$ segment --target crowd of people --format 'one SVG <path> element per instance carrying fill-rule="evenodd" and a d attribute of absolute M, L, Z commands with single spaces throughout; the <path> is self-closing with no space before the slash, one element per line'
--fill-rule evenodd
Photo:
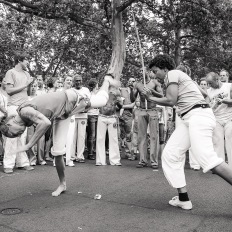
<path fill-rule="evenodd" d="M 224 166 L 220 169 L 222 162 L 227 161 L 232 172 L 231 140 L 232 136 L 232 85 L 229 81 L 229 73 L 225 70 L 221 70 L 220 74 L 211 72 L 201 79 L 199 84 L 191 79 L 191 71 L 189 67 L 183 64 L 176 67 L 169 58 L 161 56 L 153 60 L 146 72 L 145 83 L 137 81 L 133 78 L 128 78 L 128 85 L 124 87 L 117 85 L 111 74 L 106 74 L 102 85 L 99 89 L 99 82 L 98 78 L 92 78 L 84 85 L 81 75 L 77 74 L 54 78 L 47 80 L 41 75 L 32 78 L 27 71 L 28 61 L 26 55 L 20 54 L 15 57 L 15 67 L 9 70 L 2 81 L 0 106 L 1 114 L 1 121 L 2 143 L 3 171 L 8 174 L 13 173 L 15 167 L 30 171 L 37 165 L 45 165 L 51 161 L 56 166 L 61 185 L 52 195 L 57 196 L 67 189 L 64 174 L 64 157 L 66 166 L 74 167 L 76 163 L 85 163 L 86 159 L 95 160 L 95 166 L 104 166 L 108 164 L 116 166 L 122 166 L 121 159 L 125 158 L 137 162 L 134 167 L 143 168 L 150 166 L 153 170 L 159 168 L 159 157 L 162 152 L 162 166 L 166 177 L 171 185 L 178 190 L 179 196 L 172 199 L 169 204 L 186 209 L 192 209 L 192 204 L 188 197 L 183 169 L 186 158 L 185 154 L 188 150 L 190 167 L 195 170 L 202 168 L 204 172 L 212 170 L 230 183 L 224 171 Z M 215 115 L 208 113 L 207 126 L 212 121 L 209 129 L 203 122 L 203 112 L 198 112 L 201 109 L 209 109 L 210 107 Z M 213 117 L 216 117 L 216 127 L 213 126 Z M 172 134 L 174 121 L 176 129 Z M 212 146 L 209 140 L 212 133 Z M 192 112 L 197 112 L 195 116 Z"/>

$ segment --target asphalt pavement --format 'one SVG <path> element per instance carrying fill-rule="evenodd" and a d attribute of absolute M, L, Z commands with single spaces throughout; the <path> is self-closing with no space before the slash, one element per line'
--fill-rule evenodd
<path fill-rule="evenodd" d="M 10 176 L 2 172 L 4 168 L 0 167 L 0 232 L 80 232 L 162 232 L 208 232 L 232 232 L 232 187 L 217 176 L 210 172 L 205 174 L 200 171 L 192 171 L 187 164 L 186 171 L 186 177 L 188 185 L 189 195 L 193 203 L 193 210 L 187 211 L 167 205 L 169 200 L 176 195 L 176 191 L 169 185 L 164 176 L 162 169 L 155 171 L 149 167 L 139 169 L 135 167 L 138 162 L 122 159 L 122 166 L 95 166 L 95 162 L 87 160 L 86 163 L 66 168 L 67 184 L 67 191 L 59 197 L 52 197 L 51 193 L 57 188 L 59 183 L 55 168 L 50 163 L 45 166 L 36 166 L 34 171 L 15 170 Z M 101 200 L 94 199 L 96 194 L 101 194 Z M 18 213 L 12 216 L 7 213 Z"/>

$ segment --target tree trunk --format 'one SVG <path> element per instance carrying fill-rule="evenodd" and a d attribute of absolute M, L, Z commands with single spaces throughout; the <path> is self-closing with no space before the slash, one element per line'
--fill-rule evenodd
<path fill-rule="evenodd" d="M 181 53 L 180 40 L 181 32 L 181 28 L 177 28 L 176 32 L 175 33 L 175 59 L 174 57 L 176 65 L 177 67 L 181 62 Z"/>
<path fill-rule="evenodd" d="M 108 73 L 112 73 L 114 75 L 115 79 L 120 80 L 120 78 L 123 68 L 125 60 L 126 55 L 125 50 L 125 41 L 123 28 L 122 17 L 122 12 L 118 13 L 116 9 L 119 5 L 120 7 L 121 0 L 113 0 L 112 3 L 112 23 L 111 27 L 112 45 L 112 52 L 111 61 L 108 69 Z"/>

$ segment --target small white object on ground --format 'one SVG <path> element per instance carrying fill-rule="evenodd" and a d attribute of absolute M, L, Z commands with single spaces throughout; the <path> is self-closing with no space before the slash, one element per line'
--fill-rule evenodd
<path fill-rule="evenodd" d="M 95 200 L 100 200 L 101 199 L 101 195 L 100 194 L 96 194 L 94 197 Z"/>

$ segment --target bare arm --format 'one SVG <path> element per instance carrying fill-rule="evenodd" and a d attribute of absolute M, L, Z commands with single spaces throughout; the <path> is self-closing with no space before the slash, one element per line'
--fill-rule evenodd
<path fill-rule="evenodd" d="M 122 106 L 123 109 L 133 109 L 135 105 L 135 102 L 133 102 L 133 103 L 125 105 Z"/>
<path fill-rule="evenodd" d="M 221 103 L 227 104 L 229 107 L 232 107 L 232 97 L 231 99 L 232 95 L 232 85 L 231 83 L 230 94 L 230 99 L 222 99 Z"/>
<path fill-rule="evenodd" d="M 204 98 L 206 98 L 208 95 L 206 91 L 204 91 L 197 83 L 197 86 Z"/>
<path fill-rule="evenodd" d="M 29 86 L 30 84 L 33 80 L 33 79 L 31 76 L 30 78 L 25 85 L 20 86 L 16 87 L 15 87 L 11 84 L 7 84 L 5 85 L 6 91 L 9 96 L 11 96 L 20 92 Z"/>
<path fill-rule="evenodd" d="M 21 117 L 27 119 L 29 119 L 35 126 L 36 124 L 36 128 L 35 132 L 28 143 L 25 146 L 26 149 L 24 150 L 27 150 L 34 146 L 38 141 L 45 133 L 51 125 L 51 121 L 46 117 L 42 114 L 33 108 L 31 107 L 26 107 L 22 109 L 21 108 L 20 115 Z"/>
<path fill-rule="evenodd" d="M 148 101 L 152 101 L 160 105 L 164 106 L 168 106 L 173 107 L 175 104 L 176 106 L 178 95 L 178 86 L 174 84 L 170 84 L 172 85 L 169 85 L 166 91 L 166 96 L 161 98 L 151 96 L 150 94 L 149 96 L 149 91 L 143 92 L 146 97 L 146 98 Z"/>

